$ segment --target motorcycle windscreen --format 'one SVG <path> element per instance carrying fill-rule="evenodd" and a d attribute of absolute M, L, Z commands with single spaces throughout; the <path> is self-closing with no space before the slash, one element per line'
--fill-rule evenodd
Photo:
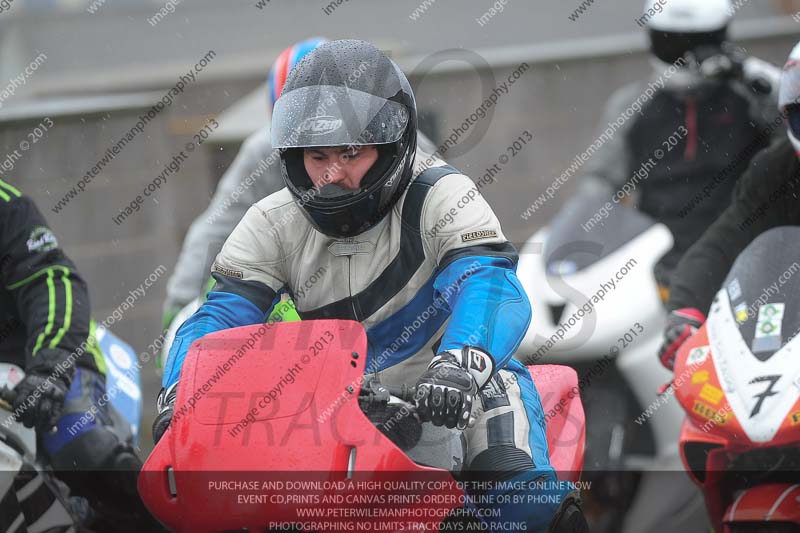
<path fill-rule="evenodd" d="M 760 235 L 738 256 L 723 285 L 730 299 L 732 311 L 742 337 L 754 356 L 762 361 L 766 361 L 800 331 L 800 305 L 796 304 L 800 288 L 800 251 L 797 246 L 800 241 L 800 227 L 785 226 L 772 229 Z"/>
<path fill-rule="evenodd" d="M 632 208 L 612 201 L 607 193 L 579 192 L 567 201 L 550 224 L 550 232 L 544 250 L 544 254 L 548 275 L 568 275 L 583 270 L 607 257 L 655 224 L 654 220 Z"/>
<path fill-rule="evenodd" d="M 382 433 L 359 408 L 359 390 L 368 361 L 366 333 L 359 322 L 342 320 L 308 320 L 247 326 L 210 333 L 191 345 L 183 366 L 172 421 L 143 466 L 137 482 L 139 494 L 151 513 L 175 532 L 192 532 L 289 530 L 298 531 L 397 531 L 377 512 L 364 516 L 359 509 L 377 506 L 399 490 L 386 482 L 416 479 L 439 482 L 436 491 L 448 497 L 442 502 L 425 500 L 430 484 L 417 485 L 420 495 L 404 506 L 422 531 L 438 531 L 438 523 L 458 504 L 460 491 L 448 471 L 417 465 Z M 356 528 L 354 522 L 376 522 L 376 527 Z M 407 495 L 408 485 L 400 490 Z M 330 526 L 317 525 L 327 520 Z"/>

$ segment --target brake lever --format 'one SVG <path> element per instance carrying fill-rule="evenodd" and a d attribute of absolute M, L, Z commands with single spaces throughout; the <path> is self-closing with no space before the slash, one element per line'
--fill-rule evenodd
<path fill-rule="evenodd" d="M 388 403 L 390 399 L 391 395 L 389 389 L 376 380 L 371 380 L 368 385 L 369 391 L 374 397 L 378 402 Z"/>

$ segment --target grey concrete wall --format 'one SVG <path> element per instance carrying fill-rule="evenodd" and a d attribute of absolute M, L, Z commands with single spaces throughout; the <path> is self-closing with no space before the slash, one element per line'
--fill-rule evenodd
<path fill-rule="evenodd" d="M 219 62 L 207 76 L 235 76 L 237 66 L 259 71 L 264 78 L 273 59 L 286 45 L 306 36 L 321 35 L 331 38 L 357 38 L 369 40 L 399 55 L 422 54 L 463 45 L 474 49 L 536 43 L 552 43 L 640 30 L 633 19 L 641 14 L 643 0 L 618 0 L 594 3 L 576 22 L 567 19 L 581 0 L 508 0 L 502 12 L 481 27 L 475 22 L 496 2 L 483 0 L 437 0 L 414 20 L 410 16 L 423 0 L 390 1 L 348 0 L 326 14 L 330 0 L 271 1 L 262 9 L 255 8 L 256 0 L 195 0 L 179 2 L 174 11 L 152 27 L 146 20 L 166 4 L 166 0 L 106 1 L 94 15 L 85 11 L 91 0 L 68 0 L 60 3 L 62 9 L 33 9 L 28 2 L 17 0 L 11 13 L 0 13 L 0 80 L 17 73 L 34 49 L 47 53 L 48 61 L 31 85 L 47 82 L 48 91 L 83 90 L 90 85 L 106 88 L 120 84 L 135 85 L 159 75 L 163 70 L 194 61 L 209 48 L 221 54 Z M 776 1 L 747 2 L 737 14 L 737 19 L 776 14 Z"/>

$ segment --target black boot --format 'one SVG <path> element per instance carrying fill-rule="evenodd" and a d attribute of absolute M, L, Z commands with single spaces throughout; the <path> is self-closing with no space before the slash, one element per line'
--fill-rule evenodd
<path fill-rule="evenodd" d="M 589 527 L 582 510 L 580 506 L 580 494 L 576 491 L 570 493 L 565 497 L 555 515 L 548 529 L 548 533 L 589 533 Z"/>

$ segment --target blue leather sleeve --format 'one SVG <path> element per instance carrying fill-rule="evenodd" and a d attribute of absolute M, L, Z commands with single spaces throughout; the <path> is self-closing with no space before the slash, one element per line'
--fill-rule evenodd
<path fill-rule="evenodd" d="M 485 349 L 495 360 L 495 371 L 505 366 L 519 346 L 531 321 L 531 306 L 526 294 L 515 273 L 515 266 L 510 259 L 499 257 L 469 256 L 460 258 L 446 266 L 437 276 L 434 286 L 437 296 L 443 299 L 451 311 L 451 317 L 440 346 L 440 350 L 457 349 L 470 345 Z"/>
<path fill-rule="evenodd" d="M 190 317 L 179 328 L 168 355 L 162 380 L 162 386 L 167 388 L 178 381 L 182 365 L 189 347 L 191 343 L 205 335 L 216 331 L 263 322 L 265 315 L 254 303 L 239 295 L 228 292 L 212 291 L 208 293 L 206 302 Z"/>

